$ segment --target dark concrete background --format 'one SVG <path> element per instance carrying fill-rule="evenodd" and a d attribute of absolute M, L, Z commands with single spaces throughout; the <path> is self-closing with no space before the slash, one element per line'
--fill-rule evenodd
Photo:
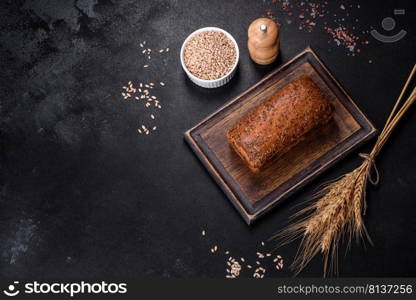
<path fill-rule="evenodd" d="M 271 1 L 196 1 L 26 0 L 2 0 L 0 6 L 0 275 L 6 278 L 27 277 L 75 277 L 198 276 L 225 276 L 225 255 L 208 251 L 215 244 L 231 251 L 233 256 L 253 260 L 260 243 L 286 224 L 288 217 L 298 209 L 296 205 L 309 198 L 318 185 L 353 168 L 360 160 L 354 153 L 250 228 L 244 222 L 184 142 L 182 133 L 229 100 L 249 87 L 278 65 L 262 68 L 251 63 L 246 50 L 246 29 L 251 21 L 272 9 L 282 24 L 280 61 L 286 61 L 310 44 L 378 128 L 382 126 L 415 60 L 415 1 L 330 1 L 330 11 L 339 11 L 340 3 L 355 5 L 347 12 L 360 20 L 354 24 L 359 32 L 380 27 L 381 20 L 397 8 L 406 8 L 406 16 L 396 17 L 397 29 L 407 29 L 408 35 L 396 44 L 382 44 L 365 35 L 370 42 L 357 57 L 347 56 L 345 49 L 336 45 L 322 29 L 322 24 L 311 33 L 298 30 L 296 23 L 287 24 L 288 17 L 281 13 Z M 375 246 L 353 246 L 347 256 L 340 252 L 340 276 L 416 276 L 415 209 L 416 125 L 414 107 L 399 126 L 377 161 L 382 177 L 379 187 L 369 187 L 367 225 Z M 189 33 L 198 28 L 213 25 L 223 28 L 236 37 L 241 53 L 239 72 L 229 85 L 215 90 L 204 90 L 191 84 L 181 70 L 178 54 L 182 42 Z M 158 115 L 158 130 L 150 136 L 139 135 L 136 130 L 147 111 L 138 102 L 121 100 L 121 86 L 130 80 L 136 83 L 142 81 L 166 82 L 167 86 L 156 91 L 164 106 Z M 153 50 L 169 46 L 170 53 L 153 58 L 149 70 L 141 68 L 146 61 L 137 45 L 144 39 Z M 286 262 L 284 271 L 276 272 L 269 263 L 267 276 L 291 276 L 287 266 L 298 248 L 295 242 L 278 250 Z M 301 275 L 321 277 L 323 267 L 318 257 Z M 334 18 L 332 14 L 324 18 L 330 25 Z M 207 238 L 201 239 L 201 229 L 207 230 Z M 362 151 L 370 149 L 371 142 Z"/>

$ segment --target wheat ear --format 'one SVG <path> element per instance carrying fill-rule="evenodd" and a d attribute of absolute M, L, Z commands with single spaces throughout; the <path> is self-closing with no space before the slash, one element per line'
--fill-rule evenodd
<path fill-rule="evenodd" d="M 296 214 L 297 220 L 272 238 L 279 238 L 281 246 L 301 237 L 300 246 L 293 263 L 292 268 L 297 275 L 318 253 L 322 253 L 324 258 L 324 275 L 337 272 L 337 257 L 339 242 L 344 234 L 348 234 L 350 238 L 354 236 L 358 239 L 365 237 L 371 242 L 363 220 L 366 206 L 366 191 L 367 181 L 377 185 L 379 180 L 378 171 L 375 165 L 375 158 L 404 114 L 416 100 L 416 87 L 412 90 L 406 101 L 401 105 L 402 100 L 416 72 L 415 64 L 402 90 L 372 151 L 368 154 L 359 154 L 365 160 L 359 167 L 335 181 L 326 185 L 316 196 L 318 200 Z M 373 178 L 372 171 L 377 175 Z"/>

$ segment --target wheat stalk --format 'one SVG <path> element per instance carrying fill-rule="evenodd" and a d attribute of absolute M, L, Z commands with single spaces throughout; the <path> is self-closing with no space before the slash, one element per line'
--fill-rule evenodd
<path fill-rule="evenodd" d="M 402 90 L 372 151 L 368 154 L 359 154 L 365 159 L 360 166 L 333 182 L 325 185 L 319 193 L 313 198 L 318 200 L 294 215 L 295 222 L 272 238 L 279 238 L 281 246 L 301 237 L 300 246 L 291 268 L 298 274 L 317 254 L 322 253 L 324 260 L 324 277 L 329 273 L 337 273 L 337 256 L 339 243 L 344 234 L 360 239 L 365 238 L 371 242 L 364 223 L 363 217 L 366 206 L 366 190 L 367 182 L 377 184 L 379 180 L 378 171 L 374 163 L 375 158 L 384 145 L 399 121 L 416 99 L 416 88 L 414 88 L 404 103 L 400 106 L 402 100 L 416 72 L 415 64 Z"/>

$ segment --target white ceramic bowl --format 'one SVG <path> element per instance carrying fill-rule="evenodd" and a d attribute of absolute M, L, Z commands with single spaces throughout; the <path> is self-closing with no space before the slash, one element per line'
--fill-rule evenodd
<path fill-rule="evenodd" d="M 221 86 L 229 82 L 234 75 L 236 71 L 239 60 L 239 49 L 237 43 L 233 37 L 229 33 L 222 29 L 215 27 L 204 27 L 193 32 L 187 37 L 182 45 L 180 53 L 180 58 L 182 67 L 191 81 L 200 86 L 206 88 L 216 88 Z M 197 77 L 190 72 L 185 65 L 183 58 L 184 50 L 185 46 L 190 39 L 195 35 L 207 31 L 215 31 L 224 33 L 232 42 L 235 47 L 236 51 L 236 60 L 231 70 L 224 76 L 218 79 L 211 80 L 207 80 L 201 79 Z"/>

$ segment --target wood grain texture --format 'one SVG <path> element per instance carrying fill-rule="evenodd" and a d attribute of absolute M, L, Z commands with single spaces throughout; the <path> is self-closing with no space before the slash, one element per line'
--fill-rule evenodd
<path fill-rule="evenodd" d="M 224 106 L 190 130 L 185 133 L 185 138 L 219 185 L 249 224 L 269 210 L 281 200 L 306 184 L 366 140 L 375 135 L 376 131 L 371 123 L 358 108 L 344 90 L 326 68 L 312 50 L 308 48 L 296 57 L 266 77 L 257 84 Z M 258 173 L 253 173 L 229 145 L 226 134 L 227 129 L 249 111 L 267 99 L 288 83 L 304 75 L 309 76 L 319 87 L 334 107 L 333 120 L 319 130 L 313 130 L 299 143 L 287 153 L 269 163 Z"/>

